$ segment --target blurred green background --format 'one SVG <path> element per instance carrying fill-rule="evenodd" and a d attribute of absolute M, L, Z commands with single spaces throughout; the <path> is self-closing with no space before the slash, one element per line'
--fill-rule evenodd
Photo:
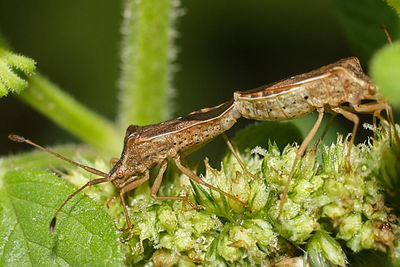
<path fill-rule="evenodd" d="M 177 21 L 176 29 L 178 33 L 175 43 L 178 55 L 175 63 L 176 69 L 173 85 L 175 92 L 173 98 L 174 115 L 179 116 L 201 108 L 216 105 L 231 98 L 233 90 L 246 90 L 293 75 L 305 72 L 348 56 L 363 56 L 352 52 L 335 14 L 334 1 L 294 1 L 271 1 L 188 0 L 180 2 L 183 14 Z M 0 30 L 15 51 L 35 59 L 40 72 L 88 107 L 112 120 L 116 117 L 116 111 L 120 63 L 120 29 L 123 1 L 53 1 L 49 0 L 35 1 L 12 1 L 0 0 Z M 53 145 L 80 141 L 14 97 L 0 98 L 0 146 L 2 155 L 31 148 L 18 144 L 14 144 L 6 138 L 10 132 L 22 134 L 44 145 Z M 219 140 L 210 145 L 210 149 L 222 154 L 223 141 Z M 229 134 L 251 122 L 242 118 Z M 209 151 L 197 153 L 198 158 L 211 155 Z M 383 33 L 380 43 L 387 42 Z M 346 127 L 351 127 L 351 123 L 345 122 Z M 367 60 L 362 58 L 364 65 Z"/>

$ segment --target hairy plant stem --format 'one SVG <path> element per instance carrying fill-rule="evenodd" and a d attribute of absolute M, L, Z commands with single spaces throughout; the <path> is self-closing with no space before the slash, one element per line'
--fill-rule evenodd
<path fill-rule="evenodd" d="M 171 70 L 171 62 L 174 57 L 172 47 L 173 32 L 172 25 L 177 13 L 178 1 L 164 0 L 154 0 L 142 1 L 128 0 L 125 4 L 123 28 L 122 69 L 120 81 L 120 88 L 119 123 L 122 129 L 132 123 L 143 125 L 149 124 L 165 120 L 168 116 L 168 102 L 170 88 Z"/>
<path fill-rule="evenodd" d="M 80 104 L 75 100 L 46 79 L 42 76 L 38 74 L 33 76 L 29 79 L 29 87 L 21 93 L 18 97 L 25 102 L 52 120 L 57 124 L 90 145 L 101 151 L 115 155 L 119 153 L 121 148 L 121 137 L 118 133 L 113 124 Z"/>

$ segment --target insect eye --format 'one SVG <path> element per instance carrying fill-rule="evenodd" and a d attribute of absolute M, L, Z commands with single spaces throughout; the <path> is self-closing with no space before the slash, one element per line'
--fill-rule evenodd
<path fill-rule="evenodd" d="M 369 94 L 374 95 L 376 92 L 376 86 L 374 85 L 370 85 L 368 88 L 368 90 Z"/>
<path fill-rule="evenodd" d="M 120 169 L 119 168 L 116 172 L 117 177 L 122 178 L 123 178 L 125 173 L 124 170 Z"/>
<path fill-rule="evenodd" d="M 129 138 L 136 137 L 137 137 L 140 135 L 136 132 L 132 132 L 131 134 L 130 132 Z"/>

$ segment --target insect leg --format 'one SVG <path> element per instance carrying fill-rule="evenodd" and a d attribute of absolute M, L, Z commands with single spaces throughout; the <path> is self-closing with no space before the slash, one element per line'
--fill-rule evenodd
<path fill-rule="evenodd" d="M 141 179 L 136 180 L 120 189 L 119 194 L 123 207 L 124 213 L 126 220 L 127 227 L 124 229 L 118 229 L 123 232 L 127 232 L 132 228 L 132 224 L 130 219 L 129 216 L 124 197 L 124 194 L 138 187 L 148 180 L 149 178 L 149 174 L 147 171 L 144 176 L 145 177 L 139 178 Z"/>
<path fill-rule="evenodd" d="M 379 119 L 381 121 L 387 125 L 388 129 L 389 140 L 390 146 L 392 143 L 392 135 L 391 126 L 388 120 L 387 120 L 381 115 L 381 111 L 379 110 L 378 112 L 378 110 L 373 113 L 373 117 L 375 117 Z M 388 118 L 389 120 L 391 119 L 389 118 Z"/>
<path fill-rule="evenodd" d="M 320 139 L 323 140 L 326 135 L 327 134 L 328 130 L 333 123 L 334 120 L 337 114 L 335 113 L 333 113 L 326 126 L 322 134 Z"/>
<path fill-rule="evenodd" d="M 354 144 L 355 137 L 359 122 L 359 117 L 355 114 L 351 112 L 345 110 L 339 107 L 334 107 L 336 108 L 331 108 L 332 110 L 333 111 L 344 116 L 347 119 L 353 122 L 354 124 L 351 137 L 349 147 L 348 145 L 348 150 L 346 158 L 347 158 L 348 165 L 349 171 L 351 168 L 351 164 L 350 160 L 351 152 L 352 147 Z"/>
<path fill-rule="evenodd" d="M 389 123 L 393 124 L 394 129 L 394 133 L 396 141 L 400 147 L 400 138 L 397 130 L 396 130 L 394 118 L 392 109 L 390 105 L 386 102 L 384 101 L 380 101 L 377 103 L 371 104 L 362 104 L 354 106 L 354 110 L 358 112 L 366 113 L 370 113 L 373 112 L 374 119 L 376 117 L 377 117 L 384 122 L 388 124 L 389 128 L 389 137 L 391 141 L 391 128 Z M 381 110 L 386 110 L 387 115 L 389 122 L 385 119 L 380 115 Z"/>
<path fill-rule="evenodd" d="M 181 162 L 180 156 L 179 155 L 173 158 L 173 159 L 176 165 L 182 172 L 184 174 L 194 181 L 209 188 L 222 194 L 226 196 L 239 203 L 239 204 L 243 206 L 251 212 L 252 212 L 248 207 L 248 205 L 240 200 L 236 197 L 226 192 L 225 192 L 218 188 L 205 182 L 191 170 L 183 166 Z"/>
<path fill-rule="evenodd" d="M 222 137 L 223 137 L 227 145 L 231 152 L 234 156 L 238 162 L 244 172 L 248 175 L 254 179 L 259 180 L 261 180 L 261 178 L 256 176 L 249 171 L 248 170 L 243 162 L 240 158 L 236 151 L 235 150 L 232 144 L 225 133 L 222 133 Z"/>
<path fill-rule="evenodd" d="M 356 112 L 363 113 L 373 113 L 374 118 L 378 118 L 382 121 L 389 127 L 389 121 L 384 118 L 381 115 L 382 110 L 386 110 L 387 112 L 388 119 L 392 122 L 391 119 L 391 117 L 387 107 L 389 106 L 391 110 L 391 106 L 384 102 L 378 102 L 376 103 L 360 104 L 353 107 Z"/>
<path fill-rule="evenodd" d="M 163 175 L 167 167 L 167 160 L 166 160 L 161 163 L 161 167 L 151 189 L 151 197 L 157 200 L 181 200 L 186 202 L 194 209 L 198 211 L 202 208 L 198 206 L 189 200 L 187 196 L 157 196 L 157 193 L 161 185 Z"/>
<path fill-rule="evenodd" d="M 111 158 L 109 162 L 110 163 L 110 167 L 113 168 L 116 163 L 117 163 L 119 159 L 117 158 Z"/>
<path fill-rule="evenodd" d="M 321 141 L 323 140 L 327 133 L 331 125 L 332 125 L 335 118 L 337 114 L 336 113 L 332 113 L 332 115 L 326 125 L 322 133 L 320 138 L 315 142 L 314 147 L 314 148 L 312 149 L 317 150 L 318 147 Z"/>
<path fill-rule="evenodd" d="M 114 201 L 115 201 L 116 198 L 119 197 L 119 193 L 118 193 L 111 198 L 107 200 L 106 204 L 107 208 L 109 208 L 109 204 Z M 119 159 L 117 158 L 111 158 L 109 162 L 110 166 L 110 168 L 113 168 L 116 163 L 117 163 Z"/>
<path fill-rule="evenodd" d="M 325 109 L 322 108 L 318 109 L 318 118 L 314 125 L 306 137 L 303 141 L 298 150 L 290 172 L 289 177 L 281 197 L 280 204 L 279 214 L 277 220 L 279 221 L 283 211 L 283 206 L 285 202 L 288 192 L 290 184 L 292 178 L 298 162 L 305 151 L 316 134 L 321 124 L 324 114 L 324 110 Z"/>
<path fill-rule="evenodd" d="M 390 123 L 384 118 L 380 114 L 382 110 L 386 108 L 385 102 L 381 102 L 377 100 L 376 99 L 377 102 L 370 103 L 364 104 L 360 104 L 356 105 L 353 107 L 356 112 L 363 113 L 372 113 L 373 115 L 373 124 L 375 128 L 377 124 L 376 122 L 376 118 L 380 119 L 380 121 L 386 124 L 388 128 L 390 144 L 392 143 L 392 139 Z M 387 112 L 388 118 L 390 120 L 389 112 L 388 114 Z M 374 136 L 375 138 L 375 134 L 374 132 Z"/>
<path fill-rule="evenodd" d="M 400 158 L 400 139 L 398 131 L 397 131 L 395 122 L 392 107 L 387 103 L 385 103 L 386 105 L 385 109 L 389 120 L 393 125 L 394 130 L 394 134 L 397 144 L 399 147 L 399 151 L 398 155 Z"/>
<path fill-rule="evenodd" d="M 116 200 L 116 198 L 120 196 L 118 192 L 117 194 L 112 197 L 109 199 L 108 199 L 106 203 L 106 207 L 109 208 L 109 204 L 114 201 Z"/>

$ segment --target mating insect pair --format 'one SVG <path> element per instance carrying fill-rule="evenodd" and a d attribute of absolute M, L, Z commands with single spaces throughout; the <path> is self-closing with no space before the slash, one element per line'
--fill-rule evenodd
<path fill-rule="evenodd" d="M 117 189 L 123 205 L 126 221 L 126 228 L 122 231 L 128 231 L 132 226 L 124 200 L 124 194 L 140 186 L 149 179 L 149 170 L 159 164 L 160 169 L 151 189 L 151 195 L 154 199 L 165 200 L 179 200 L 186 201 L 195 209 L 200 209 L 185 196 L 157 196 L 167 164 L 167 158 L 173 159 L 178 169 L 194 181 L 220 193 L 234 200 L 248 209 L 247 205 L 234 196 L 219 189 L 205 182 L 196 174 L 182 164 L 181 158 L 197 149 L 231 128 L 241 116 L 251 119 L 267 121 L 271 120 L 278 121 L 296 118 L 317 110 L 319 115 L 316 122 L 300 146 L 290 172 L 287 184 L 281 197 L 280 210 L 281 215 L 283 206 L 296 165 L 315 135 L 322 121 L 325 111 L 329 111 L 343 116 L 354 123 L 353 130 L 350 143 L 354 144 L 354 138 L 359 122 L 359 117 L 354 113 L 371 113 L 376 117 L 383 119 L 380 114 L 384 109 L 387 113 L 389 121 L 393 123 L 393 117 L 390 105 L 380 97 L 374 84 L 363 72 L 357 58 L 351 57 L 310 72 L 289 78 L 273 84 L 248 91 L 234 93 L 234 99 L 218 106 L 193 112 L 183 117 L 160 123 L 141 127 L 132 125 L 127 128 L 122 155 L 108 174 L 87 166 L 81 165 L 36 144 L 20 136 L 10 135 L 10 139 L 19 142 L 26 142 L 82 168 L 103 178 L 91 180 L 68 197 L 55 213 L 50 225 L 50 231 L 54 230 L 57 215 L 69 200 L 85 188 L 95 184 L 106 182 L 112 182 Z M 347 156 L 348 162 L 350 167 L 350 144 Z"/>

